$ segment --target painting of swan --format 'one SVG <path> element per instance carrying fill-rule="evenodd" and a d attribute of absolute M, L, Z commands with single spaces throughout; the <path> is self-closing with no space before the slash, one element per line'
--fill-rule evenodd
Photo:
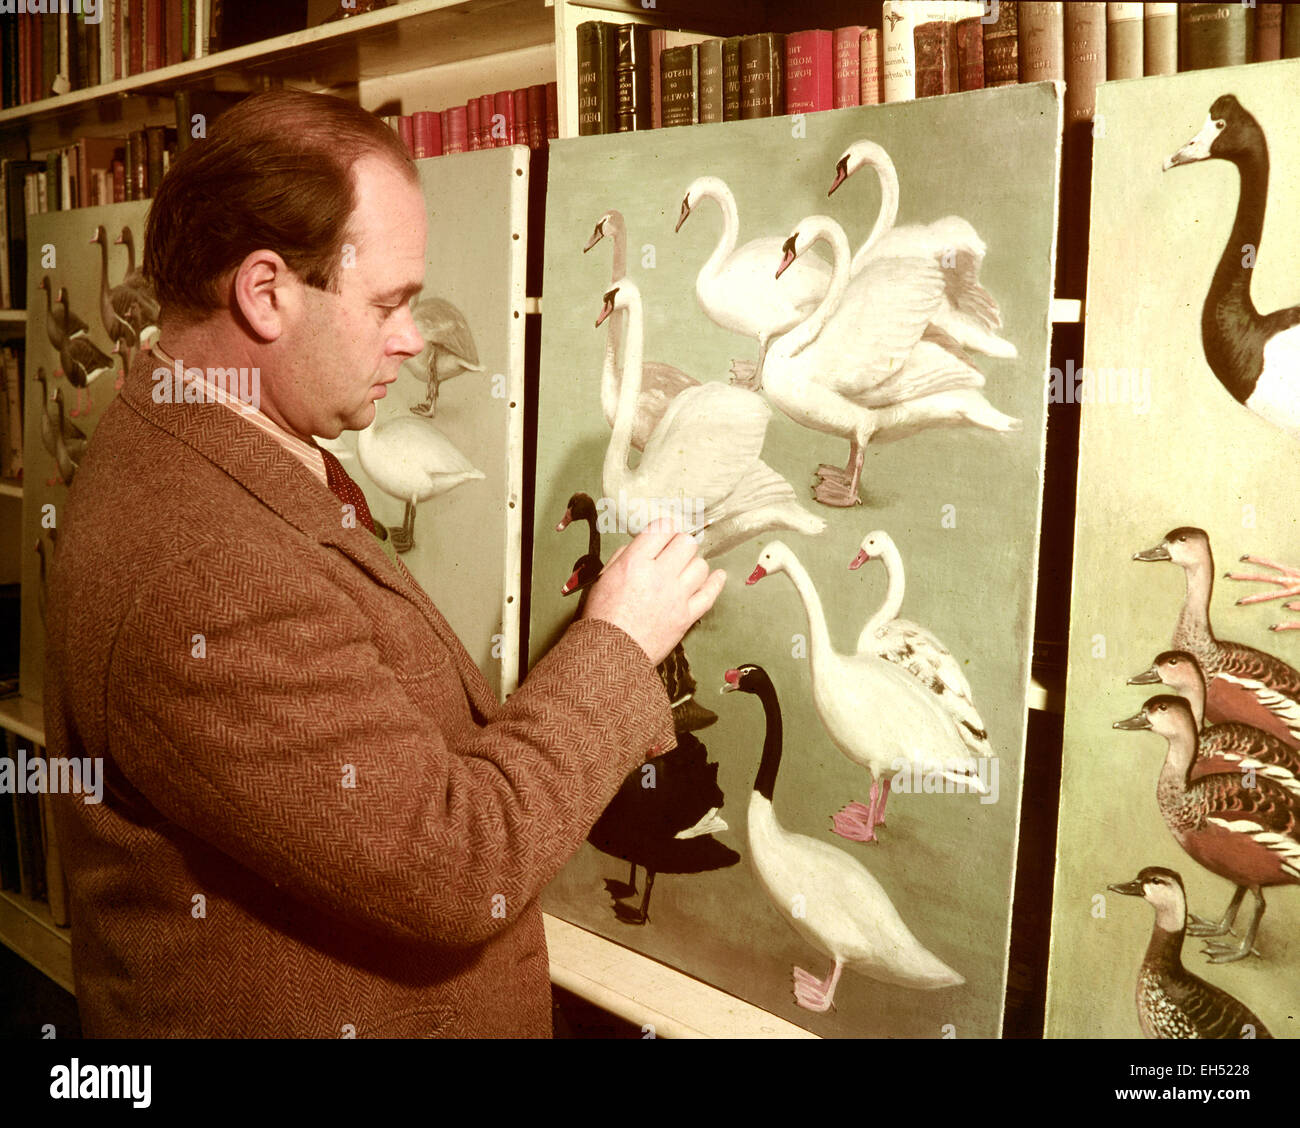
<path fill-rule="evenodd" d="M 860 504 L 859 485 L 867 442 L 889 442 L 935 427 L 973 426 L 1000 432 L 1017 431 L 1021 422 L 997 410 L 982 396 L 983 375 L 962 352 L 923 338 L 944 297 L 944 274 L 936 262 L 926 258 L 883 258 L 868 262 L 856 277 L 850 278 L 849 244 L 841 226 L 828 216 L 813 215 L 802 220 L 784 243 L 777 273 L 781 275 L 817 242 L 826 242 L 834 252 L 831 284 L 819 304 L 796 328 L 777 339 L 768 355 L 764 389 L 769 399 L 791 419 L 809 428 L 846 439 L 850 445 L 846 466 L 820 465 L 814 497 L 825 505 L 844 507 Z"/>
<path fill-rule="evenodd" d="M 855 278 L 869 262 L 885 258 L 923 257 L 934 260 L 943 269 L 944 297 L 932 321 L 932 330 L 945 334 L 960 347 L 998 358 L 1016 358 L 1016 346 L 997 334 L 1003 323 L 998 303 L 981 283 L 980 274 L 986 254 L 986 244 L 967 220 L 951 215 L 930 223 L 895 227 L 899 205 L 899 179 L 893 162 L 883 147 L 865 138 L 850 145 L 839 158 L 828 196 L 833 194 L 857 171 L 868 166 L 876 171 L 881 191 L 881 206 L 870 234 L 854 254 L 850 270 Z"/>
<path fill-rule="evenodd" d="M 815 536 L 825 530 L 826 523 L 797 503 L 793 487 L 759 458 L 771 412 L 757 393 L 718 382 L 688 388 L 673 399 L 651 435 L 635 469 L 628 465 L 635 410 L 640 392 L 643 342 L 642 299 L 636 284 L 627 278 L 605 294 L 597 328 L 616 310 L 627 310 L 624 351 L 625 369 L 621 378 L 617 413 L 603 464 L 602 488 L 606 497 L 636 500 L 678 499 L 698 507 L 696 523 L 708 526 L 699 534 L 701 554 L 716 557 L 760 534 L 780 528 Z"/>
<path fill-rule="evenodd" d="M 766 354 L 773 339 L 797 325 L 826 293 L 831 274 L 825 263 L 814 257 L 801 261 L 780 286 L 773 277 L 774 262 L 779 260 L 783 240 L 778 235 L 751 240 L 738 249 L 739 219 L 735 198 L 727 184 L 717 176 L 702 176 L 692 181 L 684 194 L 675 230 L 678 231 L 703 200 L 712 199 L 722 211 L 723 229 L 715 248 L 698 273 L 695 286 L 697 300 L 707 316 L 722 328 L 759 340 L 758 358 L 752 372 L 737 365 L 738 383 L 753 389 L 761 388 Z"/>
<path fill-rule="evenodd" d="M 958 724 L 939 698 L 899 665 L 872 652 L 840 653 L 832 645 L 822 600 L 807 570 L 785 544 L 778 540 L 765 545 L 747 582 L 751 586 L 771 574 L 786 573 L 802 602 L 809 629 L 809 672 L 815 709 L 832 742 L 852 762 L 866 768 L 873 778 L 870 807 L 854 804 L 843 810 L 835 821 L 835 833 L 862 842 L 878 841 L 875 833 L 888 791 L 882 786 L 889 773 L 905 768 L 932 773 L 966 790 L 985 794 L 990 790 L 981 777 L 980 763 L 990 752 L 973 753 L 958 728 Z M 872 724 L 863 724 L 863 717 L 872 717 Z"/>
<path fill-rule="evenodd" d="M 1235 217 L 1202 309 L 1201 333 L 1206 362 L 1225 389 L 1240 403 L 1296 438 L 1300 438 L 1300 304 L 1262 315 L 1251 300 L 1251 286 L 1256 271 L 1268 195 L 1269 157 L 1264 130 L 1233 94 L 1224 94 L 1213 101 L 1205 122 L 1196 136 L 1164 161 L 1165 170 L 1209 159 L 1223 159 L 1238 169 L 1240 186 Z"/>

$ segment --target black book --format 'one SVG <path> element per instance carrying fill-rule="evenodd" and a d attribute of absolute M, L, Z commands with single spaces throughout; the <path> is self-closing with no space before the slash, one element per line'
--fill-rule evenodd
<path fill-rule="evenodd" d="M 579 136 L 616 132 L 618 103 L 616 65 L 617 39 L 617 25 L 600 21 L 587 21 L 577 27 Z"/>
<path fill-rule="evenodd" d="M 10 286 L 13 308 L 25 310 L 27 303 L 26 210 L 24 184 L 26 176 L 40 172 L 44 167 L 43 161 L 9 160 L 3 163 L 3 189 L 6 195 L 6 213 Z"/>
<path fill-rule="evenodd" d="M 617 100 L 617 132 L 651 129 L 651 100 L 649 28 L 643 25 L 624 24 L 617 27 L 617 53 L 616 76 Z"/>

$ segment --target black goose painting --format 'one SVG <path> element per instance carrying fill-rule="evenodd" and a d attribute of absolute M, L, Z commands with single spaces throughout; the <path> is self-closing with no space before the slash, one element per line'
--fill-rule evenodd
<path fill-rule="evenodd" d="M 1214 158 L 1230 162 L 1238 169 L 1240 184 L 1236 212 L 1224 250 L 1206 295 L 1201 318 L 1201 332 L 1206 362 L 1226 390 L 1241 404 L 1300 439 L 1300 304 L 1262 314 L 1252 302 L 1251 288 L 1262 253 L 1261 243 L 1269 188 L 1269 152 L 1263 128 L 1233 93 L 1216 97 L 1198 134 L 1164 161 L 1165 170 Z M 1293 254 L 1294 243 L 1284 249 Z"/>

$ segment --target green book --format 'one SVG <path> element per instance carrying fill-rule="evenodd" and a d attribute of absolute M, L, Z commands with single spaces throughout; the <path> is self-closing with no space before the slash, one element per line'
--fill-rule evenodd
<path fill-rule="evenodd" d="M 1245 64 L 1252 59 L 1252 10 L 1239 3 L 1184 3 L 1179 5 L 1179 71 L 1187 71 Z"/>
<path fill-rule="evenodd" d="M 741 115 L 741 36 L 735 36 L 723 39 L 723 77 L 724 121 L 740 120 Z"/>
<path fill-rule="evenodd" d="M 696 124 L 699 120 L 699 67 L 700 51 L 698 43 L 665 49 L 660 57 L 661 77 L 661 114 L 663 127 Z"/>
<path fill-rule="evenodd" d="M 723 39 L 711 39 L 699 45 L 699 122 L 721 122 L 725 120 Z"/>

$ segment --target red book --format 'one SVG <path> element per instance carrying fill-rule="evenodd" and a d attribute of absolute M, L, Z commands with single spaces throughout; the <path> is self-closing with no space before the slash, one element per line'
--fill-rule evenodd
<path fill-rule="evenodd" d="M 962 91 L 984 88 L 984 59 L 983 24 L 978 16 L 959 19 L 956 26 L 958 68 L 958 89 Z"/>
<path fill-rule="evenodd" d="M 833 87 L 834 109 L 861 105 L 860 41 L 862 33 L 868 29 L 864 26 L 856 25 L 835 29 L 833 35 L 834 63 L 834 83 Z"/>
<path fill-rule="evenodd" d="M 408 154 L 414 156 L 413 121 L 411 115 L 400 115 L 398 119 L 398 134 L 407 150 Z"/>
<path fill-rule="evenodd" d="M 527 126 L 530 149 L 538 150 L 546 148 L 546 91 L 543 83 L 527 87 Z"/>
<path fill-rule="evenodd" d="M 785 113 L 791 114 L 834 109 L 834 54 L 832 33 L 827 30 L 807 30 L 787 35 L 785 46 L 785 80 L 786 90 Z"/>
<path fill-rule="evenodd" d="M 468 150 L 468 113 L 467 106 L 455 106 L 449 108 L 445 111 L 447 118 L 443 131 L 443 151 L 447 154 L 464 152 Z"/>
<path fill-rule="evenodd" d="M 481 147 L 480 108 L 478 98 L 473 98 L 467 102 L 464 108 L 466 115 L 467 127 L 465 151 L 478 151 Z"/>
<path fill-rule="evenodd" d="M 144 70 L 158 70 L 162 65 L 166 46 L 164 31 L 163 0 L 145 0 L 146 7 L 144 37 Z"/>
<path fill-rule="evenodd" d="M 441 117 L 439 113 L 428 111 L 417 111 L 412 116 L 413 147 L 415 159 L 420 159 L 442 155 Z"/>
<path fill-rule="evenodd" d="M 25 104 L 31 101 L 31 16 L 21 19 L 18 24 L 19 46 L 19 98 L 20 104 Z"/>
<path fill-rule="evenodd" d="M 502 91 L 494 94 L 494 107 L 492 137 L 494 147 L 507 147 L 513 144 L 514 128 L 514 101 L 511 91 Z"/>
<path fill-rule="evenodd" d="M 915 69 L 916 94 L 918 98 L 952 93 L 957 91 L 957 46 L 955 25 L 937 4 L 925 4 L 920 10 L 914 32 L 916 60 Z"/>
<path fill-rule="evenodd" d="M 166 7 L 164 19 L 166 47 L 164 61 L 164 65 L 170 66 L 184 61 L 183 50 L 183 37 L 184 23 L 183 0 L 166 0 Z"/>
<path fill-rule="evenodd" d="M 555 139 L 559 137 L 558 115 L 558 81 L 551 81 L 544 86 L 545 135 L 546 139 Z"/>
<path fill-rule="evenodd" d="M 513 125 L 512 144 L 525 146 L 529 145 L 528 130 L 528 103 L 527 88 L 520 88 L 512 91 L 513 105 Z"/>
<path fill-rule="evenodd" d="M 128 34 L 129 38 L 128 61 L 128 76 L 139 74 L 143 70 L 144 48 L 144 0 L 122 0 L 123 3 L 128 3 Z"/>
<path fill-rule="evenodd" d="M 492 133 L 492 120 L 494 112 L 494 100 L 491 94 L 479 95 L 479 120 L 480 126 L 479 149 L 493 148 L 495 143 Z"/>
<path fill-rule="evenodd" d="M 126 176 L 124 160 L 115 158 L 112 163 L 111 168 L 113 203 L 125 202 L 127 198 L 126 193 Z"/>
<path fill-rule="evenodd" d="M 881 100 L 881 35 L 879 29 L 865 28 L 860 39 L 859 61 L 860 77 L 859 100 L 861 105 L 872 105 L 879 104 Z"/>

